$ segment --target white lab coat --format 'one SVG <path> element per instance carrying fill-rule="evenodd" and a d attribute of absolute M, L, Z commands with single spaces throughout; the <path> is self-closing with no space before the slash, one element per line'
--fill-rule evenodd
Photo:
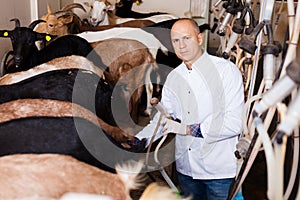
<path fill-rule="evenodd" d="M 176 167 L 179 172 L 197 179 L 210 179 L 231 178 L 235 176 L 236 172 L 236 160 L 234 153 L 237 141 L 237 136 L 241 133 L 242 127 L 242 112 L 244 104 L 244 91 L 241 73 L 237 67 L 231 62 L 222 58 L 212 56 L 203 51 L 203 55 L 193 64 L 192 70 L 188 70 L 184 63 L 180 64 L 177 68 L 170 72 L 163 88 L 161 103 L 172 117 L 180 119 L 182 123 L 187 125 L 196 123 L 200 123 L 201 131 L 204 138 L 197 138 L 192 136 L 182 135 L 176 135 L 175 149 Z M 150 138 L 157 123 L 159 116 L 159 112 L 151 122 L 141 131 L 137 135 L 138 138 Z M 161 136 L 161 129 L 159 129 L 156 139 Z"/>

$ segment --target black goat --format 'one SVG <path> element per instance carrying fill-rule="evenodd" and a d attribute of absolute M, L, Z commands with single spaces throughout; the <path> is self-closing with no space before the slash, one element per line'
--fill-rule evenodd
<path fill-rule="evenodd" d="M 14 65 L 10 65 L 8 69 L 4 70 L 9 73 L 13 72 L 26 70 L 38 65 L 46 62 L 58 57 L 73 55 L 78 55 L 88 57 L 96 65 L 105 70 L 105 66 L 101 59 L 86 40 L 80 37 L 73 35 L 68 35 L 60 37 L 56 39 L 48 45 L 41 50 L 38 49 L 35 43 L 37 41 L 47 41 L 51 40 L 56 37 L 45 33 L 38 33 L 32 30 L 39 23 L 44 21 L 42 20 L 37 20 L 33 22 L 27 27 L 20 27 L 20 21 L 16 18 L 9 21 L 15 21 L 15 30 L 0 30 L 0 37 L 9 37 L 11 40 L 14 54 L 13 52 Z"/>
<path fill-rule="evenodd" d="M 56 69 L 39 74 L 34 73 L 37 67 L 27 71 L 9 74 L 1 78 L 0 93 L 0 108 L 2 107 L 4 111 L 0 110 L 0 156 L 5 155 L 19 153 L 59 153 L 71 155 L 78 159 L 108 171 L 111 166 L 105 166 L 101 161 L 94 158 L 88 150 L 95 152 L 100 156 L 109 156 L 113 152 L 107 147 L 113 147 L 107 143 L 110 141 L 115 145 L 121 147 L 120 143 L 126 142 L 128 138 L 123 130 L 115 126 L 114 116 L 117 114 L 125 114 L 127 109 L 124 95 L 127 95 L 122 87 L 115 87 L 105 82 L 97 75 L 90 71 L 79 69 L 74 66 L 70 69 L 60 69 L 58 65 Z M 57 117 L 45 116 L 41 116 L 47 104 L 41 104 L 40 109 L 35 110 L 29 109 L 30 112 L 36 112 L 37 116 L 21 117 L 16 119 L 4 120 L 9 115 L 13 112 L 9 106 L 6 111 L 3 104 L 23 99 L 40 100 L 50 99 L 62 102 L 75 103 L 95 114 L 101 119 L 98 126 L 83 118 L 74 117 L 61 115 Z M 65 60 L 65 65 L 70 64 L 69 59 L 79 64 L 90 63 L 85 59 L 79 59 L 75 56 L 70 57 L 58 58 L 44 65 L 46 67 L 53 68 L 52 65 L 59 61 L 62 66 Z M 15 111 L 19 113 L 28 113 L 28 109 L 23 108 Z M 87 141 L 91 146 L 85 147 L 82 141 Z M 119 112 L 112 113 L 112 107 Z M 17 81 L 8 81 L 17 77 Z M 54 105 L 52 110 L 57 110 Z M 66 109 L 72 112 L 72 109 L 64 108 Z M 129 114 L 127 118 L 130 119 Z"/>
<path fill-rule="evenodd" d="M 116 5 L 116 9 L 115 14 L 120 17 L 127 18 L 135 18 L 139 19 L 140 18 L 144 18 L 149 17 L 154 15 L 167 14 L 167 13 L 158 12 L 142 13 L 137 12 L 133 11 L 132 10 L 132 6 L 134 2 L 137 2 L 133 0 L 120 0 L 120 2 Z M 139 1 L 140 4 L 143 1 Z"/>

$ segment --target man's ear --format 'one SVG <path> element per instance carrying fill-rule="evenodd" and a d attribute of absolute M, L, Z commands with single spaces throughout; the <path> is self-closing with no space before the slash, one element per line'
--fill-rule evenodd
<path fill-rule="evenodd" d="M 203 33 L 202 33 L 198 33 L 197 39 L 198 37 L 198 42 L 201 46 L 203 41 L 204 35 Z"/>

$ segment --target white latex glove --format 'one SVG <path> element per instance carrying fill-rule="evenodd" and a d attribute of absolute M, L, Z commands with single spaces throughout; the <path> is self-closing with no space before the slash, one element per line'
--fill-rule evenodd
<path fill-rule="evenodd" d="M 162 132 L 163 130 L 163 135 L 165 135 L 169 133 L 173 133 L 182 135 L 186 135 L 187 134 L 186 132 L 187 126 L 178 122 L 175 121 L 167 118 L 165 117 L 161 120 L 161 124 L 163 127 Z"/>

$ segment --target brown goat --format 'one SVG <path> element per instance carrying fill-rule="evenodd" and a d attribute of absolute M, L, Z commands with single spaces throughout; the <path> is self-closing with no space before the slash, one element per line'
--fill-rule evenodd
<path fill-rule="evenodd" d="M 130 161 L 123 165 L 116 165 L 117 174 L 107 172 L 82 162 L 70 156 L 58 154 L 17 154 L 7 156 L 0 157 L 0 170 L 4 173 L 0 173 L 0 200 L 8 199 L 12 200 L 21 199 L 57 200 L 59 199 L 64 200 L 85 199 L 83 200 L 96 199 L 131 200 L 130 193 L 130 189 L 138 189 L 145 177 L 139 174 L 143 166 L 143 162 L 138 162 Z M 191 198 L 181 198 L 168 187 L 152 183 L 145 190 L 141 195 L 140 200 L 152 200 L 156 199 L 173 200 L 179 199 L 188 200 Z"/>
<path fill-rule="evenodd" d="M 131 102 L 129 109 L 132 118 L 135 123 L 138 123 L 138 116 L 139 114 L 138 109 L 140 102 L 143 90 L 145 85 L 147 92 L 147 105 L 151 98 L 153 90 L 150 78 L 151 71 L 157 69 L 157 65 L 155 60 L 147 47 L 142 43 L 138 41 L 129 39 L 114 38 L 92 43 L 91 44 L 94 49 L 100 56 L 104 64 L 109 67 L 108 72 L 104 72 L 105 79 L 109 82 L 113 84 L 121 84 L 126 85 L 126 87 L 132 95 L 130 100 Z"/>
<path fill-rule="evenodd" d="M 59 154 L 16 154 L 14 155 L 4 156 L 0 158 L 0 169 L 2 173 L 0 173 L 0 200 L 15 199 L 58 199 L 64 194 L 68 192 L 83 193 L 97 194 L 109 196 L 116 200 L 132 200 L 128 191 L 137 187 L 138 175 L 143 165 L 142 162 L 136 163 L 133 162 L 126 165 L 116 166 L 117 174 L 113 174 L 79 161 L 73 157 Z"/>
<path fill-rule="evenodd" d="M 46 22 L 40 23 L 36 26 L 35 31 L 41 33 L 48 33 L 52 35 L 61 36 L 66 35 L 70 33 L 74 33 L 74 34 L 79 32 L 79 28 L 81 25 L 81 21 L 79 17 L 74 13 L 70 10 L 74 8 L 79 8 L 85 11 L 84 7 L 80 4 L 76 3 L 73 3 L 66 6 L 60 11 L 56 12 L 53 12 L 49 4 L 47 6 L 47 11 L 48 13 L 41 17 L 41 20 L 43 20 Z M 77 27 L 78 30 L 73 30 L 75 29 L 74 27 L 71 31 L 70 29 L 70 25 L 72 24 Z"/>

